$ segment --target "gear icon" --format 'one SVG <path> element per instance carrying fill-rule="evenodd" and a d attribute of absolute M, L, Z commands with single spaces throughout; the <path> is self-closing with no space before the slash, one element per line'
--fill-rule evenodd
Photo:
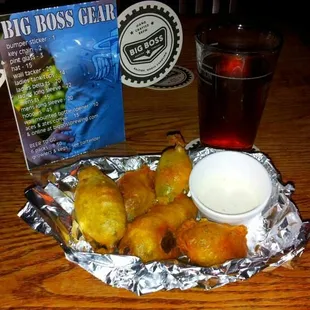
<path fill-rule="evenodd" d="M 143 22 L 148 18 L 156 16 L 162 20 L 164 20 L 167 26 L 173 30 L 171 33 L 172 36 L 170 49 L 162 61 L 162 63 L 159 70 L 150 70 L 148 74 L 133 74 L 131 70 L 121 60 L 122 68 L 122 82 L 128 86 L 139 87 L 144 87 L 152 85 L 164 78 L 173 68 L 177 61 L 181 51 L 183 40 L 182 26 L 175 12 L 166 5 L 156 1 L 144 1 L 133 5 L 127 9 L 120 15 L 118 19 L 120 43 L 120 47 L 121 59 L 124 59 L 123 44 L 123 39 L 127 34 L 123 31 L 127 32 L 132 23 L 136 25 Z M 151 22 L 155 32 L 157 30 Z M 164 54 L 159 54 L 157 58 Z M 132 30 L 129 34 L 132 34 Z M 149 55 L 149 52 L 145 54 Z"/>

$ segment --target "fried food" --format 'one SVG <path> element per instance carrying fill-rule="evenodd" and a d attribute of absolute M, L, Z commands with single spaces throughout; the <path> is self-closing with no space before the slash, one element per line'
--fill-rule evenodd
<path fill-rule="evenodd" d="M 155 187 L 156 197 L 159 203 L 168 203 L 173 201 L 175 197 L 176 197 L 182 193 L 186 193 L 189 188 L 189 176 L 192 169 L 192 163 L 184 147 L 185 143 L 183 137 L 179 134 L 168 135 L 168 139 L 175 145 L 173 147 L 169 147 L 164 150 L 160 159 L 158 165 L 156 172 L 155 181 Z"/>
<path fill-rule="evenodd" d="M 127 221 L 131 222 L 138 216 L 144 214 L 154 205 L 155 201 L 155 195 L 154 180 L 155 172 L 150 169 L 147 165 L 143 165 L 140 169 L 126 172 L 117 182 L 123 197 L 127 216 Z"/>
<path fill-rule="evenodd" d="M 93 241 L 101 245 L 106 251 L 108 253 L 113 251 L 124 234 L 126 229 L 126 214 L 123 199 L 119 189 L 114 181 L 106 175 L 100 171 L 100 169 L 92 165 L 81 170 L 78 175 L 79 181 L 75 193 L 75 216 L 82 233 L 88 241 Z"/>
<path fill-rule="evenodd" d="M 197 209 L 190 198 L 185 195 L 181 195 L 174 200 L 173 202 L 166 205 L 157 205 L 151 208 L 149 212 L 136 218 L 133 222 L 128 224 L 127 230 L 123 238 L 120 243 L 119 250 L 121 254 L 139 256 L 143 262 L 147 262 L 157 260 L 173 259 L 178 257 L 180 253 L 177 247 L 175 235 L 176 230 L 185 220 L 196 217 L 197 213 Z"/>
<path fill-rule="evenodd" d="M 155 216 L 160 217 L 167 222 L 169 226 L 177 229 L 186 219 L 196 218 L 198 210 L 191 198 L 187 197 L 185 194 L 181 194 L 172 202 L 168 204 L 159 204 L 152 207 L 148 215 L 151 216 Z"/>
<path fill-rule="evenodd" d="M 202 266 L 209 267 L 223 263 L 227 260 L 246 257 L 247 253 L 247 242 L 246 237 L 247 233 L 247 229 L 244 225 L 232 226 L 228 224 L 222 224 L 211 222 L 206 219 L 201 219 L 200 221 L 190 220 L 185 221 L 177 231 L 177 244 L 183 254 L 188 256 L 192 263 Z"/>

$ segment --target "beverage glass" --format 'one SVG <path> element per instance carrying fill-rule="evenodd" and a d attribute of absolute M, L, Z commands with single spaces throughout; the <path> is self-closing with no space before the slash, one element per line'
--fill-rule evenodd
<path fill-rule="evenodd" d="M 233 23 L 203 24 L 198 27 L 195 38 L 196 43 L 197 67 L 199 76 L 198 87 L 199 122 L 200 140 L 203 145 L 218 148 L 241 150 L 249 150 L 253 147 L 260 121 L 264 110 L 269 88 L 283 41 L 281 34 L 274 30 L 267 28 L 261 28 L 253 25 Z"/>

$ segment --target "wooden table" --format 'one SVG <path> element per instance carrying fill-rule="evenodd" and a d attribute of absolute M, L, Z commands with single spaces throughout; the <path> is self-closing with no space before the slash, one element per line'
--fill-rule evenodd
<path fill-rule="evenodd" d="M 0 250 L 0 307 L 12 309 L 184 309 L 264 309 L 268 307 L 272 309 L 310 309 L 310 247 L 292 264 L 293 270 L 281 267 L 272 271 L 259 273 L 247 281 L 228 285 L 211 291 L 204 291 L 198 288 L 185 291 L 177 290 L 153 293 L 139 297 L 126 290 L 113 288 L 101 282 L 76 265 L 67 261 L 62 250 L 53 238 L 36 233 L 16 215 L 25 202 L 24 189 L 33 181 L 26 169 L 17 131 L 6 87 L 1 87 L 0 173 Z M 296 188 L 293 198 L 303 219 L 310 219 L 310 103 L 310 73 L 309 69 L 310 49 L 302 44 L 297 34 L 284 26 L 285 41 L 255 145 L 271 157 L 274 163 L 282 175 L 284 181 L 294 181 Z M 166 145 L 166 132 L 172 130 L 180 130 L 187 141 L 198 137 L 196 79 L 190 86 L 174 91 L 159 91 L 124 87 L 124 94 L 127 138 L 128 144 L 139 152 L 160 152 Z M 195 72 L 195 54 L 193 34 L 195 21 L 184 22 L 184 47 L 178 63 Z"/>

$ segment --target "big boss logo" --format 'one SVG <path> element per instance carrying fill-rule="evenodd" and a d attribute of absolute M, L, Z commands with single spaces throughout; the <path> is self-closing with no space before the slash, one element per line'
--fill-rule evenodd
<path fill-rule="evenodd" d="M 163 27 L 162 27 L 144 39 L 136 42 L 126 44 L 123 49 L 125 55 L 130 64 L 136 64 L 151 63 L 167 46 L 167 30 Z"/>
<path fill-rule="evenodd" d="M 166 5 L 157 1 L 151 1 L 145 0 L 131 6 L 122 12 L 118 18 L 120 50 L 120 61 L 122 68 L 122 83 L 134 87 L 142 87 L 149 86 L 158 82 L 164 78 L 172 69 L 176 62 L 180 54 L 183 40 L 182 26 L 178 17 L 174 11 Z"/>

